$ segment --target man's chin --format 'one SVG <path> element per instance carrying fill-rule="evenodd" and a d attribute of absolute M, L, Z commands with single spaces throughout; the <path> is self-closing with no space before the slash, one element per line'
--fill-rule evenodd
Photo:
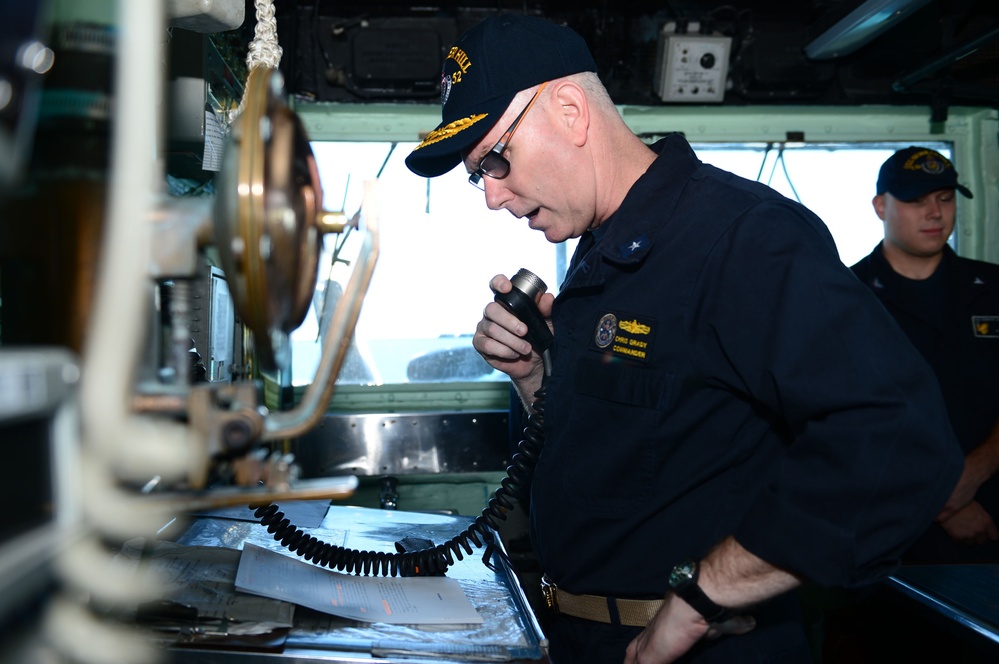
<path fill-rule="evenodd" d="M 570 237 L 564 233 L 560 233 L 554 229 L 547 229 L 542 231 L 543 232 L 547 241 L 551 243 L 556 244 L 566 241 Z"/>

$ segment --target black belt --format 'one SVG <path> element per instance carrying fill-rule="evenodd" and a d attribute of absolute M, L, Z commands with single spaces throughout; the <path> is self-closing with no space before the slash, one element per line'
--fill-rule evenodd
<path fill-rule="evenodd" d="M 555 612 L 598 622 L 619 625 L 645 627 L 659 611 L 664 603 L 665 599 L 647 600 L 624 599 L 592 595 L 576 595 L 557 588 L 547 577 L 543 575 L 541 585 L 547 606 Z"/>

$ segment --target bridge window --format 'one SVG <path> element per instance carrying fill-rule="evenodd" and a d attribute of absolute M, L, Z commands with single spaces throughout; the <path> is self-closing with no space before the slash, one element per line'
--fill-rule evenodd
<path fill-rule="evenodd" d="M 342 208 L 350 214 L 359 208 L 365 180 L 379 178 L 380 257 L 356 329 L 354 347 L 340 375 L 341 384 L 382 384 L 505 381 L 505 375 L 491 370 L 471 347 L 471 337 L 489 298 L 488 280 L 497 273 L 511 275 L 522 267 L 537 273 L 556 294 L 576 240 L 554 245 L 507 212 L 487 210 L 481 192 L 467 183 L 467 176 L 460 167 L 443 176 L 428 180 L 413 175 L 403 164 L 414 143 L 314 141 L 314 146 L 328 209 Z M 909 143 L 845 144 L 693 144 L 701 160 L 768 185 L 815 211 L 828 225 L 844 262 L 849 266 L 870 252 L 882 236 L 882 225 L 871 208 L 879 166 L 893 152 Z M 344 264 L 356 250 L 358 235 L 327 239 L 312 313 L 293 335 L 293 384 L 307 383 L 314 374 L 319 355 L 319 339 L 324 308 L 328 312 L 350 269 Z M 949 156 L 949 144 L 929 144 Z"/>

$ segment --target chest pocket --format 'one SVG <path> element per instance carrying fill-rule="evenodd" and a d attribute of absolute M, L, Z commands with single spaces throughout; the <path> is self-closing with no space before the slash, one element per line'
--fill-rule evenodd
<path fill-rule="evenodd" d="M 568 414 L 561 480 L 566 495 L 571 496 L 576 504 L 596 515 L 612 517 L 633 511 L 636 506 L 645 505 L 656 494 L 664 451 L 663 429 L 674 375 L 643 367 L 635 367 L 616 361 L 605 362 L 591 357 L 580 359 Z"/>
<path fill-rule="evenodd" d="M 579 363 L 576 385 L 576 393 L 613 403 L 649 409 L 666 410 L 671 376 L 666 376 L 655 370 L 627 365 L 613 358 L 609 358 L 605 361 L 596 361 L 590 358 L 584 358 Z"/>

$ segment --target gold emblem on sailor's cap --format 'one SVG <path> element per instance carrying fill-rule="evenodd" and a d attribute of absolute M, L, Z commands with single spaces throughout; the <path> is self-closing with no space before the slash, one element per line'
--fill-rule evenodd
<path fill-rule="evenodd" d="M 464 130 L 469 128 L 479 121 L 485 118 L 489 114 L 476 114 L 466 118 L 459 119 L 429 133 L 419 145 L 414 150 L 414 151 L 452 137 Z"/>

